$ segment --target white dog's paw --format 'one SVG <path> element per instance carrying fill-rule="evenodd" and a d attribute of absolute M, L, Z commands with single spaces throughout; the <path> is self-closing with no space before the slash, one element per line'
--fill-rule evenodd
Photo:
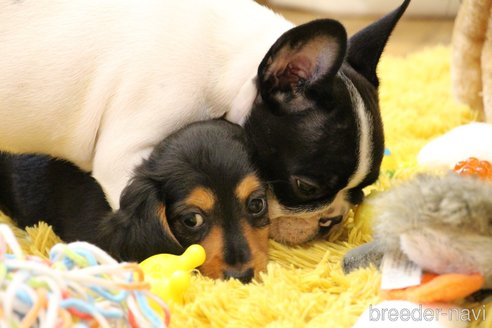
<path fill-rule="evenodd" d="M 423 147 L 418 155 L 417 160 L 419 165 L 435 169 L 448 169 L 453 168 L 456 163 L 460 161 L 465 160 L 470 157 L 474 157 L 492 162 L 492 124 L 482 123 L 471 123 L 466 125 L 460 126 L 433 140 Z"/>

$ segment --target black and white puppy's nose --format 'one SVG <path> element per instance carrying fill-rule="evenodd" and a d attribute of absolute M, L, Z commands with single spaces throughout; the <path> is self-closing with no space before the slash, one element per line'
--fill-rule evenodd
<path fill-rule="evenodd" d="M 323 218 L 319 219 L 319 234 L 323 234 L 321 235 L 328 233 L 331 229 L 332 227 L 342 222 L 343 218 L 342 214 L 341 216 L 334 217 L 328 218 Z"/>
<path fill-rule="evenodd" d="M 250 268 L 240 272 L 231 270 L 229 271 L 224 271 L 224 279 L 231 279 L 233 278 L 238 280 L 242 282 L 243 283 L 247 283 L 251 282 L 254 276 L 254 272 L 253 268 Z"/>

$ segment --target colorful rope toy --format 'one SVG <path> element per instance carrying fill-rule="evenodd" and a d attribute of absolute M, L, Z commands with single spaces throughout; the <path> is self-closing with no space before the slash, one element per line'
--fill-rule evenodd
<path fill-rule="evenodd" d="M 163 300 L 150 292 L 150 284 L 145 281 L 142 269 L 135 263 L 119 263 L 98 247 L 85 242 L 76 242 L 68 244 L 57 244 L 50 251 L 49 260 L 24 254 L 8 225 L 2 224 L 0 228 L 0 327 L 29 327 L 33 326 L 48 327 L 168 327 L 170 320 L 170 312 Z M 160 307 L 159 311 L 155 311 L 155 303 Z M 12 253 L 6 253 L 9 249 Z"/>

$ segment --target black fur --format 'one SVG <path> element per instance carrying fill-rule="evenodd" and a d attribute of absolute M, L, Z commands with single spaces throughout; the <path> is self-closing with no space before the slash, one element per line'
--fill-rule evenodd
<path fill-rule="evenodd" d="M 14 218 L 20 227 L 30 226 L 41 220 L 47 222 L 53 226 L 56 233 L 68 241 L 78 240 L 80 236 L 95 236 L 95 223 L 102 217 L 108 214 L 111 210 L 100 187 L 90 175 L 83 172 L 71 163 L 40 155 L 16 155 L 0 154 L 0 209 L 8 215 Z"/>
<path fill-rule="evenodd" d="M 273 45 L 259 66 L 257 84 L 259 92 L 250 115 L 245 124 L 246 131 L 256 149 L 255 160 L 263 179 L 268 182 L 280 204 L 294 212 L 301 209 L 313 210 L 330 204 L 339 191 L 345 188 L 357 168 L 361 137 L 357 114 L 354 108 L 354 101 L 341 75 L 349 79 L 363 99 L 366 114 L 372 125 L 369 137 L 372 147 L 370 170 L 358 185 L 346 191 L 347 200 L 353 204 L 361 203 L 363 196 L 362 189 L 374 182 L 378 177 L 384 150 L 384 136 L 378 101 L 376 66 L 391 32 L 408 5 L 409 1 L 405 1 L 398 9 L 358 33 L 348 40 L 344 28 L 340 23 L 328 19 L 316 20 L 289 30 Z M 294 182 L 298 176 L 315 186 L 308 194 L 299 190 Z"/>

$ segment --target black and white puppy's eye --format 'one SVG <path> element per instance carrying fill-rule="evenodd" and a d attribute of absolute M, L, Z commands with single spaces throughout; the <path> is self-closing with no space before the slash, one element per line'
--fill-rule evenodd
<path fill-rule="evenodd" d="M 319 192 L 320 189 L 318 185 L 315 183 L 306 179 L 303 179 L 298 177 L 294 177 L 294 186 L 297 192 L 298 193 L 302 195 L 307 197 L 315 195 Z"/>
<path fill-rule="evenodd" d="M 188 228 L 193 229 L 197 229 L 201 227 L 204 223 L 204 219 L 202 215 L 198 213 L 191 213 L 185 215 L 181 217 L 181 222 Z"/>
<path fill-rule="evenodd" d="M 247 209 L 250 214 L 254 216 L 260 216 L 264 215 L 267 209 L 267 204 L 266 200 L 264 196 L 259 197 L 257 196 L 253 196 L 249 198 L 247 205 Z"/>

